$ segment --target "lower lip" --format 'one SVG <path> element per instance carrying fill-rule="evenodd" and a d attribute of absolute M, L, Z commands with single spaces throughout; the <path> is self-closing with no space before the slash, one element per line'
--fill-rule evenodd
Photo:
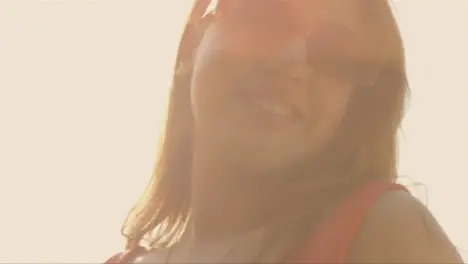
<path fill-rule="evenodd" d="M 269 128 L 269 129 L 276 128 L 287 128 L 293 125 L 297 124 L 298 120 L 297 116 L 291 115 L 284 115 L 276 113 L 263 107 L 257 102 L 253 100 L 244 100 L 243 107 L 245 111 L 242 111 L 247 119 L 252 122 L 254 126 Z"/>

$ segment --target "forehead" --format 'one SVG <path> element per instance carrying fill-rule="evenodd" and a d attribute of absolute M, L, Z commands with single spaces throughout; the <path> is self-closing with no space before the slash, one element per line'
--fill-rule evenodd
<path fill-rule="evenodd" d="M 244 12 L 252 12 L 260 16 L 265 13 L 282 14 L 288 13 L 290 17 L 295 19 L 299 22 L 311 25 L 315 23 L 319 23 L 325 21 L 342 24 L 351 27 L 359 27 L 363 26 L 365 11 L 367 4 L 370 0 L 283 0 L 212 0 L 210 7 L 221 12 L 227 12 L 237 14 Z"/>
<path fill-rule="evenodd" d="M 368 29 L 373 26 L 369 22 L 371 8 L 374 3 L 382 0 L 266 0 L 218 0 L 211 3 L 211 10 L 221 14 L 221 18 L 225 15 L 233 17 L 244 17 L 240 20 L 250 20 L 255 17 L 254 21 L 265 21 L 270 24 L 275 24 L 271 26 L 278 35 L 286 29 L 294 32 L 296 27 L 282 27 L 281 24 L 288 22 L 298 23 L 304 26 L 307 31 L 306 36 L 315 42 L 332 43 L 334 47 L 330 47 L 326 50 L 333 50 L 338 49 L 343 52 L 349 52 L 355 55 L 367 57 L 382 57 L 376 46 L 377 37 Z"/>

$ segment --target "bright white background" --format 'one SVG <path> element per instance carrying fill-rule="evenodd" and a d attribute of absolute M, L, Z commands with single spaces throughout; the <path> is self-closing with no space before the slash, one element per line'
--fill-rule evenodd
<path fill-rule="evenodd" d="M 98 262 L 121 249 L 123 241 L 118 232 L 125 214 L 142 190 L 151 173 L 160 126 L 164 118 L 165 98 L 182 23 L 187 12 L 189 0 L 120 1 L 104 0 L 99 1 L 71 0 L 53 1 L 1 0 L 0 6 L 0 262 Z M 468 166 L 468 50 L 468 0 L 401 0 L 394 3 L 406 44 L 412 95 L 409 112 L 405 121 L 401 147 L 400 172 L 414 182 L 422 182 L 428 192 L 422 196 L 458 247 L 468 250 Z"/>

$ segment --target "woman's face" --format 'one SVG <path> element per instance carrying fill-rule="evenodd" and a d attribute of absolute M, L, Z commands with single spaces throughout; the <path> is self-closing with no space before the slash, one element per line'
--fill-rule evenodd
<path fill-rule="evenodd" d="M 365 34 L 362 19 L 365 0 L 335 0 L 323 1 L 301 0 L 221 0 L 214 18 L 206 30 L 194 55 L 194 66 L 191 84 L 191 98 L 197 138 L 217 149 L 220 155 L 240 166 L 253 166 L 257 169 L 276 169 L 280 166 L 290 165 L 309 159 L 323 151 L 336 136 L 346 112 L 351 93 L 360 87 L 369 85 L 376 73 L 376 67 L 373 63 L 374 48 Z"/>

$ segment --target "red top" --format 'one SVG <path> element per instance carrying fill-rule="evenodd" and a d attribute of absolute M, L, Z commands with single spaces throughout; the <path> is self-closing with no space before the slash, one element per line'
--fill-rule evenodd
<path fill-rule="evenodd" d="M 293 262 L 298 263 L 345 263 L 350 245 L 360 226 L 363 221 L 366 214 L 375 201 L 385 192 L 391 190 L 407 190 L 404 186 L 394 183 L 382 182 L 378 181 L 368 183 L 352 192 L 346 200 L 334 210 L 326 222 L 320 225 L 302 252 Z M 122 263 L 131 258 L 137 252 L 128 252 L 118 253 L 107 260 L 104 264 Z"/>

